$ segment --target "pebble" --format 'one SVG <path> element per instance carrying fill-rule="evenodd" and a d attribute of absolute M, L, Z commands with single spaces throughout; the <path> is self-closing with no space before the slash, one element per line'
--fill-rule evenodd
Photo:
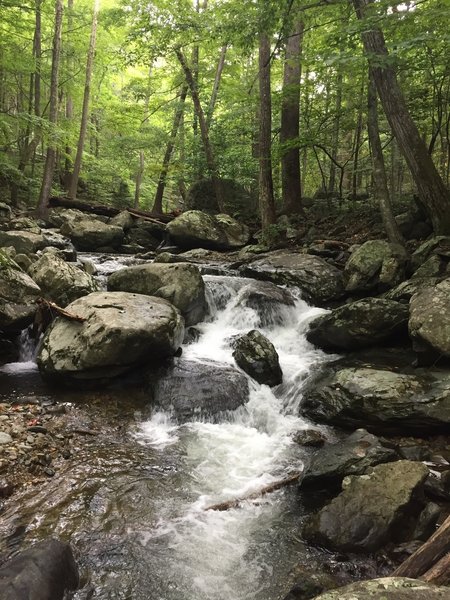
<path fill-rule="evenodd" d="M 8 434 L 4 432 L 0 432 L 0 444 L 7 444 L 12 443 L 13 439 L 12 439 L 11 435 Z"/>
<path fill-rule="evenodd" d="M 46 427 L 39 425 L 33 425 L 35 426 L 30 426 L 26 429 L 30 432 L 44 434 L 46 434 L 48 430 L 47 429 Z"/>

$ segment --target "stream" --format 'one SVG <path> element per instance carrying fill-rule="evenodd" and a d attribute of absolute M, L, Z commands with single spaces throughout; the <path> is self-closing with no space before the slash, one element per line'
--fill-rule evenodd
<path fill-rule="evenodd" d="M 223 512 L 203 510 L 210 504 L 246 495 L 293 472 L 301 471 L 310 451 L 293 442 L 294 433 L 305 428 L 319 428 L 297 416 L 305 380 L 331 358 L 307 342 L 304 334 L 311 319 L 323 310 L 306 305 L 297 289 L 295 307 L 281 305 L 262 313 L 242 304 L 241 299 L 251 279 L 218 275 L 204 275 L 210 315 L 198 326 L 199 339 L 183 347 L 183 359 L 234 365 L 229 338 L 256 328 L 271 340 L 278 352 L 284 376 L 282 385 L 272 389 L 249 380 L 250 394 L 247 405 L 213 420 L 204 415 L 194 422 L 178 424 L 169 413 L 151 410 L 142 387 L 128 383 L 94 391 L 49 389 L 41 380 L 24 337 L 21 362 L 3 366 L 0 371 L 0 400 L 29 395 L 43 403 L 63 402 L 76 414 L 75 418 L 100 430 L 97 437 L 90 437 L 73 449 L 73 459 L 40 487 L 25 487 L 3 514 L 0 528 L 9 549 L 53 535 L 72 542 L 83 577 L 83 587 L 72 596 L 76 599 L 191 600 L 275 600 L 283 598 L 294 581 L 297 564 L 316 566 L 321 552 L 306 546 L 300 536 L 301 523 L 307 511 L 308 498 L 303 498 L 294 485 Z M 101 264 L 97 261 L 100 278 L 124 264 L 115 258 Z M 335 435 L 328 428 L 320 428 L 331 440 Z"/>

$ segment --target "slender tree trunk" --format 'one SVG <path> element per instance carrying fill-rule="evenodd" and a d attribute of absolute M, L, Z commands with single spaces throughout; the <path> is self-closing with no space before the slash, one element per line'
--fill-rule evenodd
<path fill-rule="evenodd" d="M 162 213 L 162 204 L 167 175 L 179 127 L 183 116 L 188 88 L 188 85 L 183 85 L 178 105 L 175 111 L 171 133 L 166 149 L 159 178 L 154 202 L 152 212 L 157 213 Z"/>
<path fill-rule="evenodd" d="M 134 208 L 139 208 L 140 198 L 140 192 L 145 164 L 144 150 L 140 150 L 139 157 L 139 167 L 136 174 L 135 190 L 134 201 Z"/>
<path fill-rule="evenodd" d="M 78 181 L 81 168 L 82 157 L 87 128 L 89 116 L 89 109 L 91 82 L 96 42 L 98 16 L 100 0 L 94 0 L 94 5 L 90 39 L 87 58 L 85 84 L 81 120 L 79 137 L 76 156 L 68 194 L 70 198 L 75 199 L 77 194 Z"/>
<path fill-rule="evenodd" d="M 281 113 L 281 121 L 280 140 L 282 147 L 281 168 L 283 210 L 288 213 L 303 213 L 301 197 L 300 151 L 298 145 L 299 132 L 300 104 L 301 60 L 302 40 L 304 25 L 302 21 L 298 21 L 291 32 L 287 42 L 285 56 Z"/>
<path fill-rule="evenodd" d="M 34 46 L 35 65 L 34 82 L 34 113 L 36 117 L 41 117 L 41 68 L 42 58 L 41 35 L 41 31 L 42 27 L 41 22 L 41 4 L 42 0 L 36 0 L 35 5 L 35 23 Z"/>
<path fill-rule="evenodd" d="M 373 177 L 375 194 L 379 203 L 381 215 L 388 238 L 391 243 L 404 245 L 404 241 L 396 222 L 392 208 L 388 187 L 384 160 L 379 131 L 376 87 L 371 73 L 369 73 L 368 98 L 368 131 L 373 167 Z"/>
<path fill-rule="evenodd" d="M 259 40 L 259 93 L 260 97 L 259 108 L 259 201 L 261 224 L 263 229 L 276 222 L 276 216 L 273 189 L 271 149 L 271 129 L 272 125 L 271 108 L 271 93 L 270 60 L 271 52 L 269 36 L 265 33 L 260 33 Z"/>
<path fill-rule="evenodd" d="M 358 192 L 358 174 L 359 154 L 361 142 L 362 129 L 363 125 L 362 121 L 363 115 L 364 82 L 364 80 L 361 85 L 358 106 L 358 110 L 356 127 L 355 134 L 353 156 L 352 186 L 352 195 L 355 200 Z"/>
<path fill-rule="evenodd" d="M 379 96 L 391 128 L 398 142 L 399 147 L 408 165 L 422 201 L 431 219 L 436 234 L 450 234 L 450 193 L 446 188 L 428 152 L 427 147 L 410 115 L 394 69 L 387 60 L 388 53 L 382 31 L 378 29 L 371 29 L 362 31 L 362 38 L 365 51 L 368 57 Z M 356 13 L 359 19 L 365 18 L 371 0 L 352 0 Z"/>
<path fill-rule="evenodd" d="M 49 123 L 54 128 L 57 124 L 58 110 L 58 95 L 59 69 L 61 46 L 61 37 L 63 10 L 62 0 L 56 0 L 55 7 L 55 25 L 53 41 L 50 92 L 49 115 Z M 46 217 L 48 200 L 50 195 L 55 166 L 56 152 L 56 142 L 51 131 L 47 147 L 46 158 L 41 188 L 38 203 L 37 211 L 40 217 Z"/>
<path fill-rule="evenodd" d="M 64 171 L 63 175 L 64 189 L 69 193 L 70 187 L 72 164 L 72 149 L 67 139 L 65 150 Z M 68 123 L 73 119 L 74 114 L 73 107 L 73 100 L 69 91 L 66 98 L 65 116 Z M 67 24 L 69 32 L 72 30 L 73 18 L 73 0 L 68 0 L 67 5 Z M 67 62 L 68 73 L 70 78 L 72 77 L 72 69 L 73 63 L 69 48 L 69 54 Z"/>
<path fill-rule="evenodd" d="M 331 195 L 335 191 L 336 183 L 336 165 L 334 161 L 337 161 L 339 145 L 340 125 L 341 121 L 342 101 L 342 90 L 343 78 L 342 69 L 339 65 L 337 74 L 336 87 L 335 112 L 335 119 L 333 131 L 331 155 L 334 160 L 331 161 L 328 187 L 328 191 Z"/>
<path fill-rule="evenodd" d="M 227 49 L 227 43 L 223 46 L 222 46 L 217 66 L 213 88 L 208 109 L 207 114 L 206 122 L 209 129 L 215 106 L 217 100 L 222 73 L 225 65 L 225 61 Z"/>
<path fill-rule="evenodd" d="M 203 110 L 200 101 L 197 87 L 194 80 L 191 70 L 188 65 L 185 57 L 181 49 L 177 48 L 175 51 L 185 76 L 186 82 L 189 88 L 198 120 L 207 163 L 211 176 L 218 206 L 222 212 L 224 208 L 223 193 L 221 183 L 219 178 L 213 149 L 209 139 L 209 134 Z"/>

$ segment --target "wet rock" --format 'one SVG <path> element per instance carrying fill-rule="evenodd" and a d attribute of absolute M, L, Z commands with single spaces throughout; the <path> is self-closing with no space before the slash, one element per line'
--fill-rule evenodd
<path fill-rule="evenodd" d="M 105 247 L 117 248 L 122 244 L 124 237 L 124 230 L 120 227 L 116 225 L 108 225 L 93 217 L 81 213 L 82 217 L 74 219 L 70 218 L 65 220 L 61 227 L 61 233 L 69 238 L 78 250 L 89 251 L 93 251 Z"/>
<path fill-rule="evenodd" d="M 343 491 L 319 512 L 308 519 L 303 530 L 303 535 L 308 541 L 338 550 L 370 552 L 377 550 L 391 540 L 405 541 L 404 536 L 410 534 L 404 524 L 419 513 L 416 507 L 422 507 L 418 499 L 429 471 L 423 464 L 407 461 L 398 461 L 390 464 L 380 464 L 361 476 L 347 476 L 342 483 Z"/>
<path fill-rule="evenodd" d="M 339 270 L 322 259 L 312 255 L 295 253 L 282 250 L 261 255 L 241 267 L 240 271 L 243 275 L 272 282 L 276 284 L 295 286 L 299 287 L 305 300 L 320 304 L 341 298 L 344 293 L 343 279 L 342 274 Z"/>
<path fill-rule="evenodd" d="M 245 286 L 239 293 L 237 306 L 253 308 L 260 318 L 260 326 L 264 327 L 272 325 L 281 324 L 283 316 L 280 311 L 280 307 L 289 307 L 295 305 L 295 299 L 289 290 L 280 287 L 270 282 L 264 281 L 255 281 L 249 281 L 249 285 Z"/>
<path fill-rule="evenodd" d="M 387 341 L 393 337 L 407 332 L 407 325 L 409 312 L 406 306 L 394 301 L 377 298 L 369 298 L 344 305 L 327 314 L 320 316 L 311 323 L 307 336 L 308 341 L 326 350 L 353 350 L 380 344 Z"/>
<path fill-rule="evenodd" d="M 284 600 L 309 600 L 314 598 L 322 592 L 339 587 L 338 581 L 328 573 L 314 572 L 306 568 L 301 570 L 301 576 L 299 577 L 297 582 L 285 597 Z"/>
<path fill-rule="evenodd" d="M 29 325 L 32 321 L 36 310 L 35 300 L 41 295 L 41 291 L 38 285 L 25 273 L 21 269 L 7 254 L 0 250 L 0 329 L 7 331 L 13 331 L 18 332 Z"/>
<path fill-rule="evenodd" d="M 184 213 L 177 217 L 167 225 L 167 230 L 172 240 L 179 246 L 186 249 L 199 247 L 208 249 L 219 250 L 225 250 L 239 248 L 245 245 L 249 239 L 249 232 L 248 228 L 228 215 L 220 214 L 213 216 L 198 210 L 192 210 Z"/>
<path fill-rule="evenodd" d="M 83 323 L 61 318 L 55 320 L 45 334 L 37 359 L 39 368 L 44 378 L 61 380 L 73 378 L 88 380 L 114 377 L 137 365 L 161 360 L 172 355 L 178 350 L 184 336 L 184 322 L 178 310 L 165 300 L 149 296 L 120 292 L 102 292 L 91 294 L 75 301 L 67 307 L 68 311 L 85 319 Z"/>
<path fill-rule="evenodd" d="M 422 289 L 412 296 L 410 303 L 409 333 L 413 341 L 413 347 L 416 352 L 421 353 L 425 353 L 432 352 L 439 356 L 443 356 L 450 357 L 450 279 L 447 279 L 433 287 Z"/>
<path fill-rule="evenodd" d="M 173 264 L 154 263 L 134 266 L 119 270 L 109 276 L 108 281 L 108 290 L 124 291 L 160 297 L 166 299 L 179 309 L 185 319 L 187 325 L 193 325 L 202 320 L 206 313 L 205 285 L 197 267 L 190 264 Z"/>
<path fill-rule="evenodd" d="M 345 266 L 344 275 L 346 282 L 346 291 L 351 292 L 366 292 L 374 290 L 383 291 L 398 285 L 404 278 L 405 272 L 406 257 L 402 248 L 382 240 L 371 240 L 364 243 L 352 253 Z"/>
<path fill-rule="evenodd" d="M 324 376 L 312 384 L 305 392 L 305 399 L 301 407 L 308 417 L 327 423 L 349 427 L 361 426 L 377 433 L 389 433 L 398 432 L 403 435 L 407 432 L 435 432 L 447 430 L 450 423 L 450 373 L 444 371 L 420 372 L 417 376 L 397 373 L 387 370 L 355 367 L 357 368 L 345 368 Z"/>
<path fill-rule="evenodd" d="M 11 496 L 14 490 L 14 486 L 11 482 L 7 480 L 2 478 L 1 480 L 0 478 L 0 498 L 7 498 Z"/>
<path fill-rule="evenodd" d="M 178 421 L 183 422 L 200 418 L 214 418 L 223 411 L 235 410 L 247 402 L 249 393 L 247 379 L 243 374 L 232 368 L 213 362 L 203 363 L 181 359 L 174 359 L 172 363 L 156 372 L 150 372 L 148 376 L 148 388 L 153 403 L 157 406 L 174 413 Z"/>
<path fill-rule="evenodd" d="M 259 383 L 273 387 L 281 383 L 283 377 L 281 368 L 279 364 L 279 359 L 277 351 L 271 342 L 257 330 L 253 330 L 243 336 L 239 337 L 233 341 L 233 356 L 238 366 Z"/>
<path fill-rule="evenodd" d="M 419 580 L 395 577 L 386 577 L 384 578 L 376 579 L 354 583 L 340 588 L 336 590 L 327 592 L 316 597 L 316 600 L 447 600 L 449 595 L 449 590 L 445 587 L 432 585 Z"/>
<path fill-rule="evenodd" d="M 437 523 L 441 512 L 440 506 L 432 502 L 429 502 L 422 511 L 417 522 L 415 530 L 412 537 L 416 540 L 426 541 L 435 532 Z"/>
<path fill-rule="evenodd" d="M 0 568 L 0 597 L 5 600 L 63 600 L 65 590 L 75 590 L 78 586 L 79 579 L 78 570 L 70 545 L 55 539 L 48 539 L 37 544 L 13 557 Z"/>
<path fill-rule="evenodd" d="M 313 429 L 307 429 L 299 431 L 295 434 L 294 439 L 295 442 L 300 445 L 310 447 L 318 447 L 323 446 L 327 439 L 325 435 L 321 431 Z"/>
<path fill-rule="evenodd" d="M 362 475 L 370 468 L 381 463 L 393 462 L 399 458 L 394 450 L 383 445 L 378 438 L 364 430 L 364 428 L 356 431 L 345 439 L 336 443 L 325 446 L 314 455 L 301 483 L 302 487 L 313 486 L 324 486 L 340 483 L 346 475 Z"/>
<path fill-rule="evenodd" d="M 29 274 L 40 287 L 44 296 L 62 307 L 66 306 L 78 298 L 99 290 L 99 286 L 93 277 L 74 264 L 68 263 L 58 256 L 49 253 L 45 253 L 30 267 Z"/>

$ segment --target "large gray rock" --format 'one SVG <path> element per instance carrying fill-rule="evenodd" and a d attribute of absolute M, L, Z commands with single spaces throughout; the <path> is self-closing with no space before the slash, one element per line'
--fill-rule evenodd
<path fill-rule="evenodd" d="M 40 371 L 47 379 L 55 379 L 63 381 L 70 378 L 81 379 L 94 379 L 111 378 L 137 365 L 161 360 L 174 354 L 182 342 L 184 331 L 184 323 L 179 311 L 165 300 L 144 295 L 121 292 L 98 292 L 78 299 L 67 307 L 67 311 L 84 319 L 82 323 L 58 317 L 47 330 L 39 351 L 37 360 Z"/>
<path fill-rule="evenodd" d="M 188 249 L 197 247 L 216 250 L 228 250 L 243 247 L 248 241 L 250 236 L 248 228 L 231 217 L 224 214 L 220 214 L 213 216 L 198 210 L 192 210 L 184 213 L 177 217 L 167 225 L 167 230 L 172 240 L 177 246 Z"/>
<path fill-rule="evenodd" d="M 383 578 L 357 582 L 325 593 L 315 597 L 315 600 L 448 600 L 449 596 L 449 588 L 430 584 L 415 579 L 396 577 L 387 577 Z"/>
<path fill-rule="evenodd" d="M 302 480 L 302 487 L 311 486 L 320 486 L 340 483 L 346 475 L 361 475 L 377 464 L 390 462 L 399 458 L 394 450 L 383 445 L 378 438 L 364 430 L 364 428 L 356 431 L 345 439 L 336 443 L 327 445 L 316 452 Z"/>
<path fill-rule="evenodd" d="M 45 238 L 42 234 L 24 230 L 25 231 L 9 231 L 0 231 L 0 247 L 13 247 L 18 254 L 27 254 L 34 253 L 46 246 Z"/>
<path fill-rule="evenodd" d="M 375 298 L 369 298 L 343 305 L 327 314 L 320 316 L 311 323 L 307 338 L 311 343 L 328 350 L 352 350 L 376 345 L 387 341 L 394 336 L 407 332 L 407 327 L 409 312 L 407 306 L 390 300 Z"/>
<path fill-rule="evenodd" d="M 51 300 L 62 307 L 66 306 L 78 298 L 99 290 L 99 285 L 92 276 L 74 264 L 68 263 L 58 256 L 50 253 L 44 253 L 36 262 L 32 264 L 29 270 L 29 274 L 40 287 L 46 298 Z"/>
<path fill-rule="evenodd" d="M 427 277 L 421 278 L 417 277 L 404 281 L 394 288 L 385 293 L 383 297 L 388 300 L 391 300 L 408 304 L 412 296 L 422 289 L 433 287 L 442 279 L 435 277 Z"/>
<path fill-rule="evenodd" d="M 419 352 L 429 352 L 430 350 L 440 356 L 450 357 L 450 279 L 446 279 L 433 287 L 423 288 L 413 295 L 410 302 L 410 309 L 409 332 L 412 339 L 414 349 Z"/>
<path fill-rule="evenodd" d="M 281 383 L 283 375 L 279 362 L 278 354 L 275 348 L 271 342 L 257 330 L 253 330 L 248 333 L 240 337 L 233 341 L 233 356 L 238 366 L 259 383 L 273 387 Z"/>
<path fill-rule="evenodd" d="M 450 237 L 442 236 L 434 236 L 422 243 L 411 256 L 411 268 L 413 272 L 416 272 L 428 259 L 434 255 L 437 255 L 444 251 L 449 251 L 450 247 Z"/>
<path fill-rule="evenodd" d="M 421 433 L 443 431 L 447 430 L 450 424 L 450 372 L 443 371 L 414 375 L 402 374 L 387 370 L 356 367 L 341 369 L 326 375 L 314 383 L 306 390 L 302 408 L 310 418 L 335 425 L 347 427 L 361 426 L 377 432 Z"/>
<path fill-rule="evenodd" d="M 263 327 L 271 326 L 283 323 L 284 317 L 282 307 L 290 307 L 295 305 L 295 301 L 294 297 L 289 290 L 280 287 L 270 282 L 266 281 L 249 280 L 249 284 L 242 288 L 239 292 L 237 306 L 248 307 L 256 311 L 259 317 L 260 321 L 259 325 Z"/>
<path fill-rule="evenodd" d="M 0 329 L 10 331 L 20 331 L 32 322 L 36 309 L 35 301 L 41 295 L 41 291 L 39 287 L 28 274 L 22 271 L 20 267 L 5 253 L 0 250 Z"/>
<path fill-rule="evenodd" d="M 353 293 L 367 292 L 373 290 L 383 291 L 398 285 L 404 278 L 405 273 L 406 257 L 403 249 L 399 246 L 394 245 L 382 240 L 371 240 L 364 243 L 352 253 L 345 266 L 344 275 L 346 282 L 346 291 Z"/>
<path fill-rule="evenodd" d="M 300 288 L 305 299 L 320 304 L 341 298 L 344 293 L 344 289 L 342 273 L 336 268 L 317 256 L 282 250 L 260 255 L 254 260 L 242 266 L 240 270 L 243 275 L 272 282 L 276 284 L 295 286 Z"/>
<path fill-rule="evenodd" d="M 168 411 L 173 412 L 178 421 L 183 422 L 191 420 L 208 418 L 214 420 L 221 412 L 235 410 L 247 402 L 249 392 L 247 379 L 244 375 L 235 369 L 213 362 L 203 363 L 181 359 L 174 359 L 172 364 L 156 372 L 150 372 L 148 379 L 149 391 L 153 404 Z"/>
<path fill-rule="evenodd" d="M 61 226 L 61 233 L 70 238 L 73 243 L 78 250 L 90 251 L 94 251 L 99 248 L 106 247 L 116 248 L 120 246 L 124 238 L 124 232 L 123 228 L 116 225 L 111 225 L 104 223 L 93 217 L 84 214 L 79 218 L 74 218 L 66 219 Z"/>
<path fill-rule="evenodd" d="M 203 319 L 206 313 L 205 285 L 202 277 L 197 267 L 193 265 L 184 263 L 174 264 L 153 263 L 134 266 L 119 270 L 110 275 L 108 279 L 108 289 L 111 290 L 132 292 L 165 298 L 180 310 L 188 326 L 195 324 Z"/>
<path fill-rule="evenodd" d="M 70 545 L 55 539 L 49 539 L 38 543 L 16 555 L 0 567 L 0 597 L 4 600 L 63 600 L 66 590 L 75 590 L 79 582 L 78 570 Z"/>
<path fill-rule="evenodd" d="M 361 476 L 348 476 L 343 481 L 341 493 L 317 513 L 308 519 L 303 529 L 303 535 L 308 541 L 338 550 L 373 552 L 392 540 L 406 541 L 410 533 L 405 526 L 406 521 L 413 515 L 417 515 L 417 507 L 422 506 L 419 496 L 428 473 L 426 466 L 420 463 L 408 461 L 400 461 L 392 463 L 378 465 Z"/>

